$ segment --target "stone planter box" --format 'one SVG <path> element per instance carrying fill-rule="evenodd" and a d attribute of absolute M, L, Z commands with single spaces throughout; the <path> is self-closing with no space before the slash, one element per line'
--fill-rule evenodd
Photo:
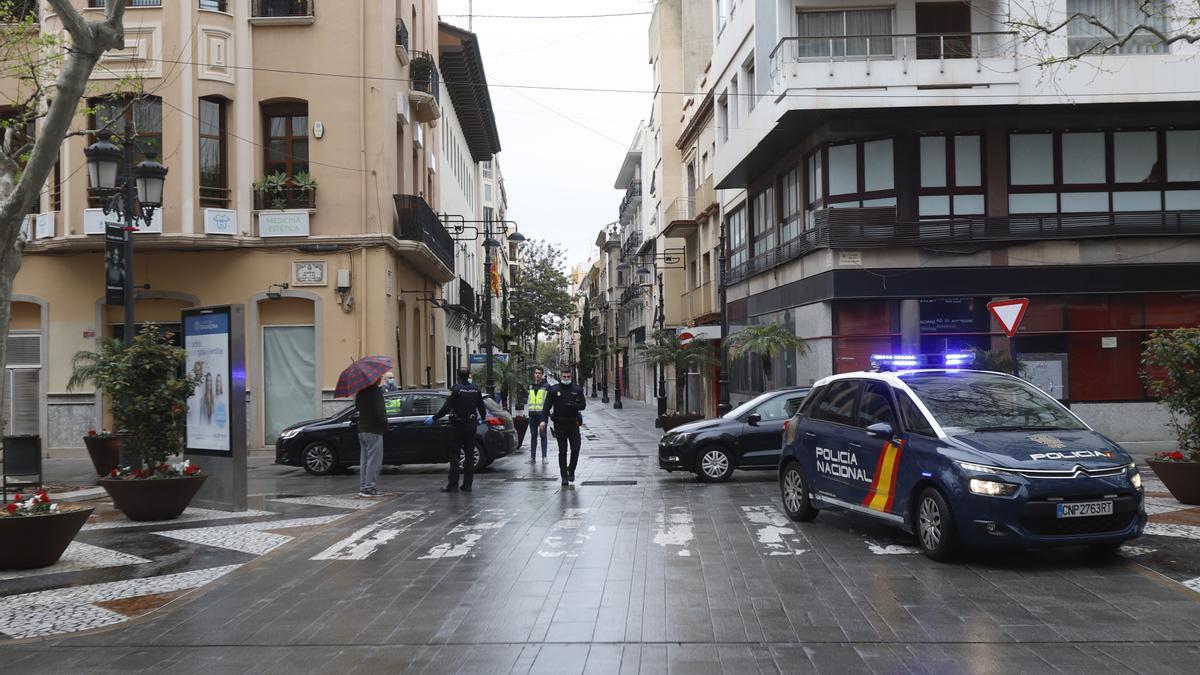
<path fill-rule="evenodd" d="M 115 436 L 100 438 L 85 436 L 83 440 L 94 468 L 98 476 L 103 477 L 107 476 L 111 471 L 119 466 L 122 445 L 120 438 Z"/>
<path fill-rule="evenodd" d="M 41 515 L 0 517 L 0 570 L 22 570 L 49 566 L 57 562 L 95 509 L 87 508 Z"/>
<path fill-rule="evenodd" d="M 114 506 L 132 520 L 139 521 L 158 521 L 174 519 L 182 513 L 198 492 L 206 479 L 206 475 L 159 479 L 139 479 L 133 480 L 111 479 L 101 479 L 97 483 L 105 489 L 113 500 Z"/>
<path fill-rule="evenodd" d="M 1148 459 L 1147 463 L 1154 472 L 1163 483 L 1174 498 L 1184 504 L 1195 505 L 1200 505 L 1200 462 L 1170 462 Z"/>

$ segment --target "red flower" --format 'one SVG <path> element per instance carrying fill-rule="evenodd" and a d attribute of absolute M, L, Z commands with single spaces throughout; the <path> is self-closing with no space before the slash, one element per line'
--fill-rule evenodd
<path fill-rule="evenodd" d="M 24 499 L 23 495 L 19 492 L 14 495 L 14 503 L 23 501 Z"/>
<path fill-rule="evenodd" d="M 117 478 L 120 474 L 118 468 L 114 468 L 109 472 L 108 476 L 112 478 Z"/>
<path fill-rule="evenodd" d="M 170 465 L 166 463 L 161 463 L 158 467 L 159 472 L 168 473 L 172 470 L 171 469 Z"/>
<path fill-rule="evenodd" d="M 87 435 L 89 436 L 93 436 L 97 435 L 97 434 L 96 430 L 92 429 L 91 429 L 87 431 Z"/>
<path fill-rule="evenodd" d="M 198 466 L 194 465 L 190 465 L 186 468 L 185 473 L 190 476 L 198 473 L 200 470 Z"/>
<path fill-rule="evenodd" d="M 49 503 L 50 499 L 49 495 L 44 489 L 35 494 L 40 502 L 45 503 Z"/>
<path fill-rule="evenodd" d="M 1175 451 L 1171 453 L 1167 456 L 1174 460 L 1178 461 L 1182 461 L 1184 458 L 1183 454 L 1179 451 Z"/>
<path fill-rule="evenodd" d="M 9 503 L 5 508 L 8 513 L 15 513 L 19 506 L 15 503 Z"/>

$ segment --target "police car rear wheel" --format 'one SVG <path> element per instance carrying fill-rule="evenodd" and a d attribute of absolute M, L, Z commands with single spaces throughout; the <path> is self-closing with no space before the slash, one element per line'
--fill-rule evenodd
<path fill-rule="evenodd" d="M 729 480 L 734 470 L 733 462 L 727 451 L 719 447 L 710 447 L 702 450 L 698 462 L 698 474 L 701 480 L 708 482 L 721 482 Z"/>
<path fill-rule="evenodd" d="M 929 558 L 940 561 L 946 561 L 953 558 L 958 548 L 958 538 L 949 506 L 941 492 L 934 488 L 926 488 L 919 497 L 916 518 L 916 527 L 919 544 Z"/>
<path fill-rule="evenodd" d="M 788 516 L 794 520 L 802 522 L 812 521 L 818 514 L 819 510 L 813 506 L 809 497 L 805 478 L 799 464 L 792 462 L 784 470 L 780 480 L 783 503 Z"/>
<path fill-rule="evenodd" d="M 330 445 L 322 441 L 316 441 L 305 447 L 302 454 L 302 462 L 305 470 L 312 475 L 330 475 L 337 470 L 336 453 Z"/>

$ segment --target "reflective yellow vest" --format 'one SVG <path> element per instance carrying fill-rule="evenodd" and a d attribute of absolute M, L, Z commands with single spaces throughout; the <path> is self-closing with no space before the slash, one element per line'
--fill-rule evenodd
<path fill-rule="evenodd" d="M 530 387 L 528 398 L 527 406 L 530 411 L 540 413 L 543 409 L 546 400 L 547 388 L 543 385 L 536 385 Z"/>

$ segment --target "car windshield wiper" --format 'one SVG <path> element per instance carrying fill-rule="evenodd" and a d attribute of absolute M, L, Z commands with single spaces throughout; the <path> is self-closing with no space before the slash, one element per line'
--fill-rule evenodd
<path fill-rule="evenodd" d="M 976 432 L 1001 431 L 1047 431 L 1062 430 L 1062 427 L 1052 426 L 1033 426 L 1011 425 L 999 425 L 997 426 L 986 426 L 974 428 Z"/>

